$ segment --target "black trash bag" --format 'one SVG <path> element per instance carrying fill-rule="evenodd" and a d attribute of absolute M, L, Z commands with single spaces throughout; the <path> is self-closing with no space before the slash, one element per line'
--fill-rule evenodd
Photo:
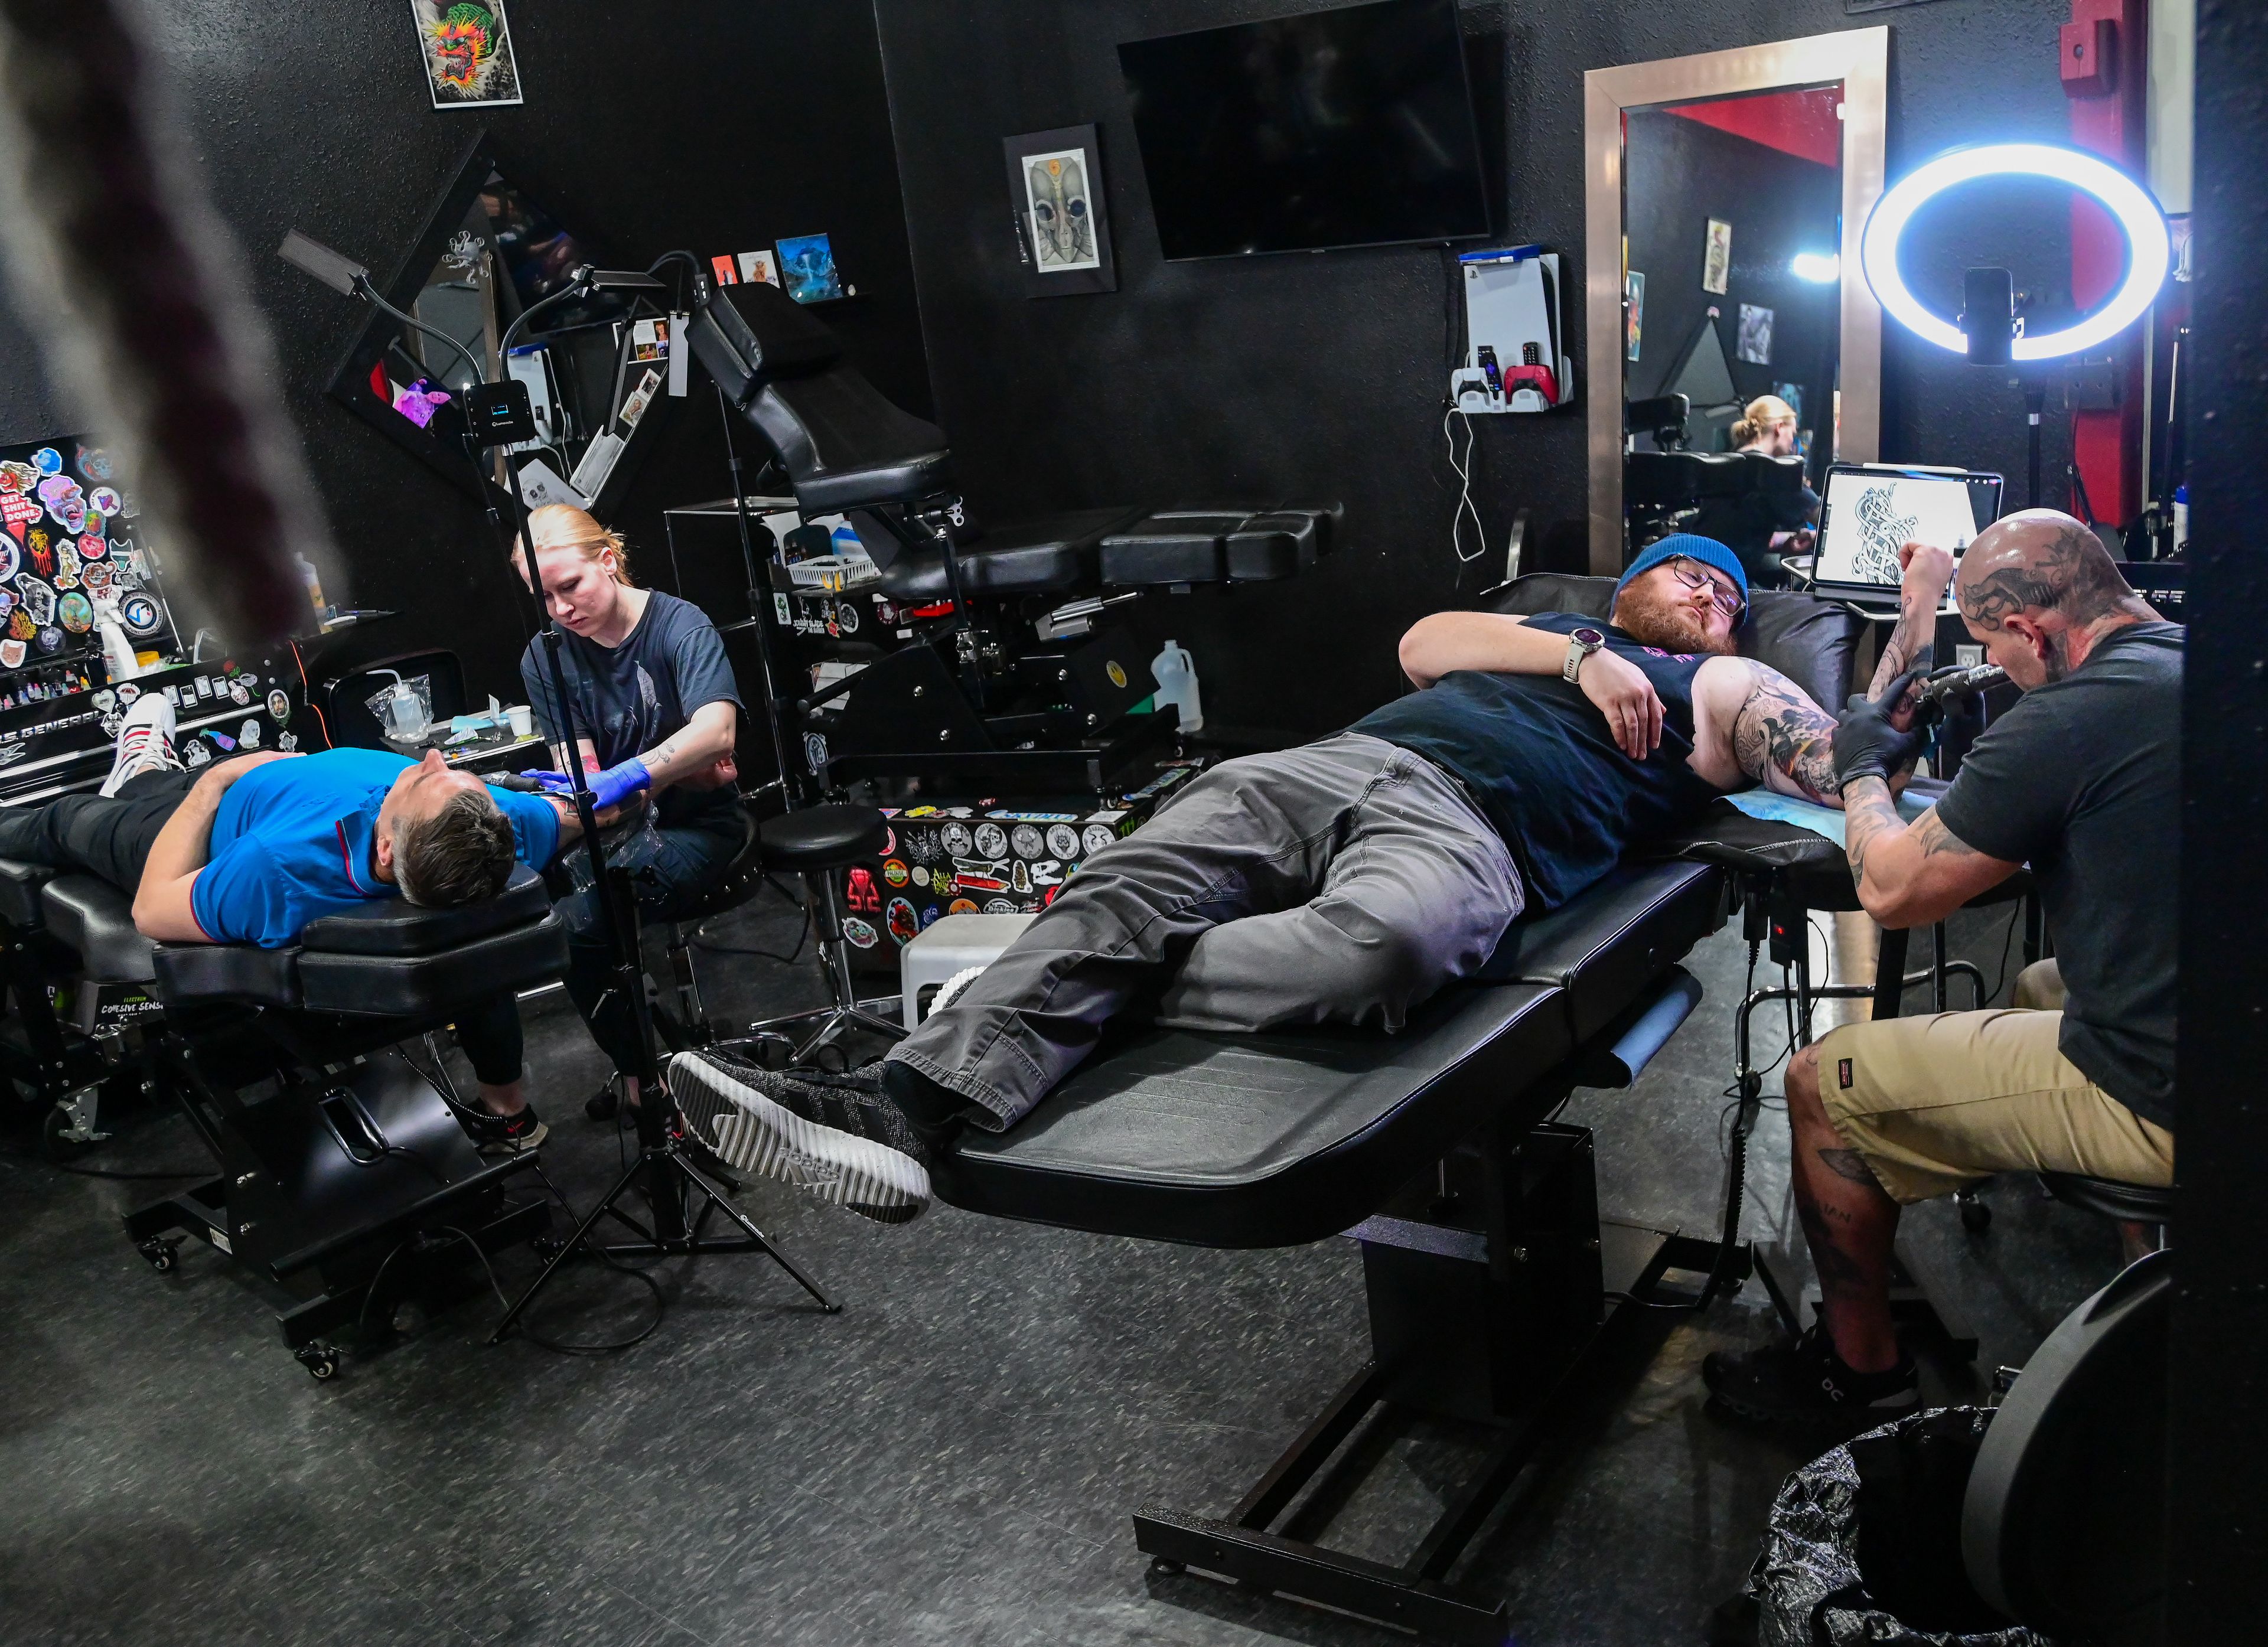
<path fill-rule="evenodd" d="M 1795 1471 L 1784 1484 L 1771 1511 L 1764 1548 L 1750 1576 L 1749 1592 L 1757 1599 L 1759 1647 L 2057 1647 L 2051 1639 L 2000 1616 L 1977 1595 L 1962 1566 L 1960 1547 L 1962 1504 L 1977 1452 L 1992 1415 L 1984 1408 L 1954 1407 L 1913 1415 L 1863 1435 Z"/>

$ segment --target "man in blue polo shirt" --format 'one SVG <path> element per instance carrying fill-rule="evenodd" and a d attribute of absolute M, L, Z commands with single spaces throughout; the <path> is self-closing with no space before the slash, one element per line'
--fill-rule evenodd
<path fill-rule="evenodd" d="M 136 929 L 157 941 L 289 945 L 313 919 L 397 893 L 423 907 L 448 908 L 496 896 L 519 861 L 541 869 L 578 825 L 571 805 L 561 798 L 493 789 L 429 752 L 422 761 L 361 748 L 300 756 L 266 751 L 217 763 L 192 777 L 172 751 L 173 705 L 159 694 L 143 694 L 128 714 L 111 775 L 97 795 L 64 795 L 40 805 L 0 809 L 0 857 L 87 871 L 132 894 Z M 506 1144 L 525 1148 L 544 1130 L 529 1107 L 509 1102 L 498 1117 Z"/>

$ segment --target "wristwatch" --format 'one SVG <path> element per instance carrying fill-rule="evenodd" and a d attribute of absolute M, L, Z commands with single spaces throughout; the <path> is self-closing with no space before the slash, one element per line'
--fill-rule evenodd
<path fill-rule="evenodd" d="M 1576 683 L 1584 660 L 1604 645 L 1606 637 L 1599 629 L 1585 627 L 1570 632 L 1568 650 L 1562 669 L 1563 680 Z"/>

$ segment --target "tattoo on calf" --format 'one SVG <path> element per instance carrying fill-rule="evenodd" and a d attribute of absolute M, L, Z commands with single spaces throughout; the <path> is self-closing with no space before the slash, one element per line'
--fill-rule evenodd
<path fill-rule="evenodd" d="M 1786 679 L 1767 667 L 1750 663 L 1750 687 L 1734 719 L 1731 737 L 1735 759 L 1743 774 L 1760 782 L 1769 782 L 1768 774 L 1776 770 L 1810 798 L 1822 801 L 1836 794 L 1832 746 L 1833 722 Z"/>
<path fill-rule="evenodd" d="M 1815 1152 L 1822 1164 L 1836 1175 L 1849 1181 L 1878 1187 L 1877 1181 L 1859 1151 L 1845 1148 L 1834 1149 L 1819 1149 Z"/>

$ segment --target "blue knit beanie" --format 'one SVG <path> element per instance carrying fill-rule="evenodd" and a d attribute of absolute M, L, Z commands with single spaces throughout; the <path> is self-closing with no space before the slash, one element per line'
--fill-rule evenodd
<path fill-rule="evenodd" d="M 1724 542 L 1695 533 L 1675 533 L 1661 539 L 1642 549 L 1616 585 L 1616 596 L 1634 578 L 1673 558 L 1683 557 L 1702 562 L 1727 575 L 1739 591 L 1744 607 L 1750 599 L 1747 576 L 1736 555 Z"/>

